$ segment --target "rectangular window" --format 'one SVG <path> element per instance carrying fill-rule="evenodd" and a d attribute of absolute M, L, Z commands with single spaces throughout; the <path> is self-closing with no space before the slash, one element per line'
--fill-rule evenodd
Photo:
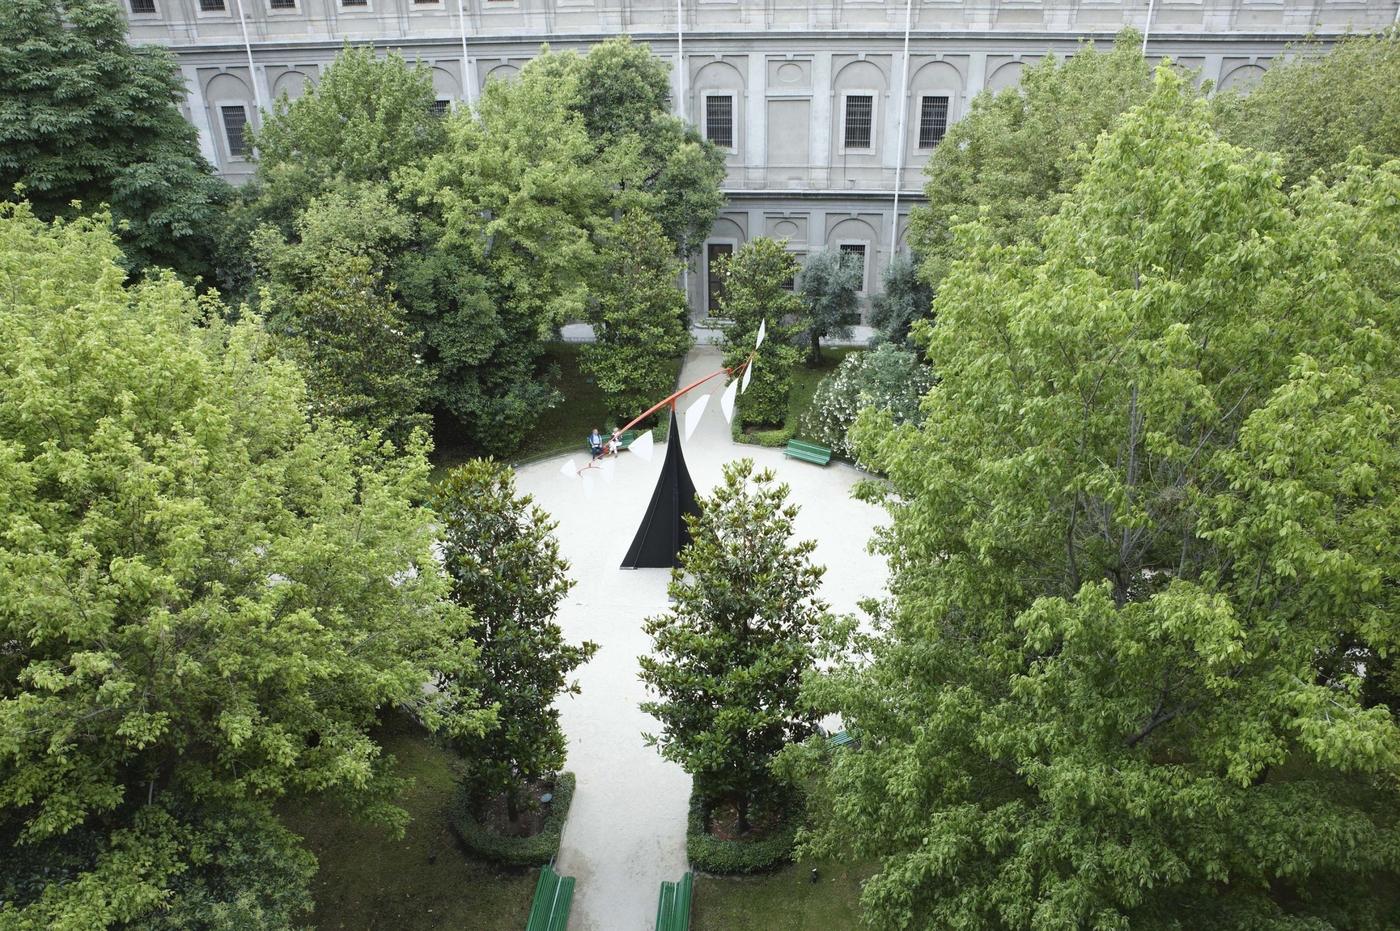
<path fill-rule="evenodd" d="M 705 130 L 706 138 L 720 148 L 727 149 L 734 149 L 733 116 L 733 96 L 708 96 L 705 100 Z"/>
<path fill-rule="evenodd" d="M 865 284 L 866 276 L 865 272 L 866 266 L 867 246 L 862 243 L 846 243 L 840 244 L 839 249 L 842 254 L 852 256 L 859 264 L 861 271 L 861 290 L 865 291 Z"/>
<path fill-rule="evenodd" d="M 130 0 L 130 9 L 133 14 L 154 14 L 156 11 L 155 0 Z"/>
<path fill-rule="evenodd" d="M 241 158 L 245 156 L 245 142 L 244 131 L 247 121 L 247 113 L 243 106 L 221 106 L 221 112 L 229 153 L 233 157 Z"/>
<path fill-rule="evenodd" d="M 949 107 L 949 98 L 944 96 L 926 96 L 921 99 L 918 145 L 921 149 L 933 148 L 941 141 L 947 130 Z"/>
<path fill-rule="evenodd" d="M 732 255 L 735 247 L 728 243 L 710 243 L 707 249 L 707 313 L 712 316 L 718 315 L 724 294 L 723 279 L 719 266 L 720 259 Z"/>
<path fill-rule="evenodd" d="M 844 149 L 868 149 L 872 147 L 873 118 L 873 95 L 850 95 L 845 98 L 844 140 Z"/>
<path fill-rule="evenodd" d="M 269 0 L 270 9 L 277 10 L 292 10 L 296 9 L 296 0 Z"/>
<path fill-rule="evenodd" d="M 342 7 L 364 7 L 368 6 L 368 0 L 341 0 Z"/>
<path fill-rule="evenodd" d="M 202 12 L 224 12 L 226 8 L 224 0 L 199 0 L 199 7 Z"/>
<path fill-rule="evenodd" d="M 436 116 L 444 116 L 449 112 L 450 106 L 450 101 L 446 100 L 435 100 L 431 105 L 431 113 Z"/>

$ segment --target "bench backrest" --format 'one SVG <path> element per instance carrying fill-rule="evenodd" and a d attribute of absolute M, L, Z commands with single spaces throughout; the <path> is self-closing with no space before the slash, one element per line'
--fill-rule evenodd
<path fill-rule="evenodd" d="M 575 881 L 574 877 L 564 877 L 557 874 L 549 865 L 541 869 L 525 931 L 564 931 L 567 925 Z"/>
<path fill-rule="evenodd" d="M 693 873 L 687 872 L 679 882 L 665 882 L 661 883 L 657 914 L 655 925 L 656 931 L 688 931 L 693 891 Z"/>

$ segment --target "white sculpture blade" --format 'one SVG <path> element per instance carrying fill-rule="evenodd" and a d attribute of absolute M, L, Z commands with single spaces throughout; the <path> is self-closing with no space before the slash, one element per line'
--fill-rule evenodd
<path fill-rule="evenodd" d="M 746 392 L 756 362 L 756 358 L 750 360 L 749 364 L 745 368 L 740 387 L 740 393 Z"/>
<path fill-rule="evenodd" d="M 766 317 L 760 322 L 760 327 L 758 331 L 755 345 L 755 349 L 759 349 L 766 338 Z"/>
<path fill-rule="evenodd" d="M 574 458 L 570 457 L 560 468 L 560 473 L 566 477 L 571 478 L 578 478 L 578 470 L 576 466 Z"/>
<path fill-rule="evenodd" d="M 628 448 L 632 452 L 637 454 L 643 459 L 647 461 L 651 460 L 654 449 L 654 444 L 651 431 L 650 429 L 643 429 L 632 442 Z"/>
<path fill-rule="evenodd" d="M 726 421 L 732 423 L 735 403 L 739 386 L 739 380 L 731 380 L 721 397 L 721 409 Z"/>
<path fill-rule="evenodd" d="M 711 395 L 707 394 L 700 397 L 685 413 L 685 423 L 684 434 L 687 441 L 691 438 L 707 407 Z"/>

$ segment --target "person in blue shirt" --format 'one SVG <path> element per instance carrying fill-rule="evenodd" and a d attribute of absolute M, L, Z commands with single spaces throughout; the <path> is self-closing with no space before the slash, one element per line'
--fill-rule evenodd
<path fill-rule="evenodd" d="M 603 455 L 603 439 L 595 426 L 588 438 L 588 442 L 594 459 Z"/>

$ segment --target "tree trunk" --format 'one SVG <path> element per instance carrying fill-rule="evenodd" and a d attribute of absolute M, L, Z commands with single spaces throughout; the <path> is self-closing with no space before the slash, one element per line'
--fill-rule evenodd
<path fill-rule="evenodd" d="M 814 327 L 810 332 L 810 343 L 809 364 L 814 367 L 818 366 L 821 361 L 820 335 Z"/>
<path fill-rule="evenodd" d="M 738 815 L 737 823 L 738 833 L 742 836 L 748 834 L 750 828 L 749 819 L 749 798 L 746 791 L 739 796 L 737 809 Z"/>
<path fill-rule="evenodd" d="M 506 791 L 506 803 L 508 822 L 513 826 L 519 815 L 519 803 L 518 792 L 514 787 Z"/>

